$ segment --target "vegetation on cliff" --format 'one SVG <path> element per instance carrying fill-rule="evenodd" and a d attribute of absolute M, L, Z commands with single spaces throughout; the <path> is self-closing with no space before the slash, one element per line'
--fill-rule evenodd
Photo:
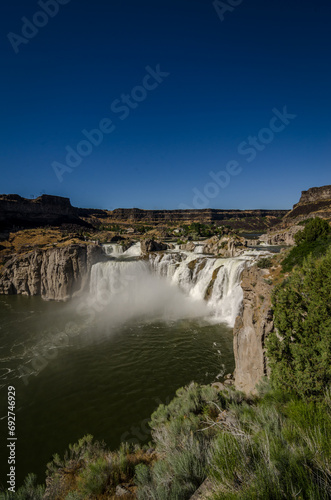
<path fill-rule="evenodd" d="M 294 266 L 301 266 L 306 258 L 310 255 L 315 258 L 325 254 L 327 250 L 331 245 L 331 228 L 328 222 L 317 217 L 304 222 L 305 226 L 303 230 L 295 234 L 296 247 L 295 245 L 283 261 L 282 266 L 284 272 L 291 272 Z"/>
<path fill-rule="evenodd" d="M 269 335 L 267 345 L 267 351 L 271 372 L 271 378 L 275 386 L 292 391 L 307 399 L 319 397 L 331 382 L 331 300 L 331 248 L 326 255 L 317 260 L 311 256 L 305 261 L 302 267 L 296 269 L 289 278 L 277 287 L 273 295 L 274 314 L 276 330 Z"/>

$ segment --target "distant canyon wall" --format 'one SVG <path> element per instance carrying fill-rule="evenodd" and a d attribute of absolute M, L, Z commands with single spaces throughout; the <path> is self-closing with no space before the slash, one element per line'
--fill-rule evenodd
<path fill-rule="evenodd" d="M 43 195 L 35 199 L 27 199 L 15 194 L 10 195 L 0 195 L 0 230 L 35 227 L 50 225 L 74 224 L 87 227 L 98 226 L 106 220 L 121 223 L 135 223 L 160 224 L 169 222 L 177 224 L 189 224 L 193 222 L 228 224 L 232 225 L 236 223 L 249 227 L 267 228 L 273 225 L 286 214 L 287 210 L 228 210 L 214 209 L 170 210 L 144 210 L 136 208 L 124 209 L 119 208 L 112 211 L 88 208 L 77 208 L 72 206 L 69 199 L 57 196 Z"/>
<path fill-rule="evenodd" d="M 283 217 L 287 212 L 287 210 L 230 210 L 216 209 L 160 210 L 144 210 L 136 208 L 130 209 L 116 209 L 110 212 L 110 217 L 115 220 L 135 222 L 158 223 L 173 221 L 180 223 L 201 222 L 209 223 L 226 221 L 233 219 L 247 219 L 268 217 L 271 218 Z"/>
<path fill-rule="evenodd" d="M 51 225 L 72 224 L 77 224 L 82 226 L 88 226 L 89 224 L 79 218 L 76 208 L 71 205 L 69 198 L 66 198 L 57 196 L 43 195 L 35 199 L 27 199 L 15 194 L 11 195 L 0 195 L 0 230 L 19 228 L 25 228 Z"/>

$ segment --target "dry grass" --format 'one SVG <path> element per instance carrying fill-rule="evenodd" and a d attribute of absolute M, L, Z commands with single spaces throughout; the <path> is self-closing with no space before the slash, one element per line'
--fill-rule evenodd
<path fill-rule="evenodd" d="M 82 243 L 82 240 L 73 233 L 66 234 L 58 229 L 56 228 L 49 229 L 41 228 L 37 228 L 35 229 L 27 229 L 12 233 L 10 233 L 8 239 L 1 242 L 0 256 L 3 256 L 16 253 L 23 253 L 37 248 L 44 249 L 56 247 L 61 247 L 77 243 Z"/>

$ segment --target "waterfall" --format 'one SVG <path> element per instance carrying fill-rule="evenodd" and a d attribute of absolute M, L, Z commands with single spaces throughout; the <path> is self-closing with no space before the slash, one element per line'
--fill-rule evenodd
<path fill-rule="evenodd" d="M 196 303 L 180 289 L 174 286 L 166 279 L 162 278 L 153 272 L 148 261 L 135 259 L 136 260 L 115 260 L 94 264 L 91 269 L 90 290 L 90 296 L 104 320 L 106 316 L 113 322 L 122 322 L 128 319 L 140 317 L 167 320 L 176 320 L 186 318 L 195 318 L 207 316 L 208 312 L 206 304 L 201 301 Z"/>
<path fill-rule="evenodd" d="M 140 256 L 141 254 L 141 243 L 139 242 L 137 242 L 126 250 L 123 255 L 129 257 Z"/>
<path fill-rule="evenodd" d="M 243 295 L 242 289 L 240 285 L 240 279 L 242 271 L 247 263 L 252 262 L 252 256 L 244 256 L 224 259 L 208 257 L 200 254 L 186 252 L 182 252 L 177 254 L 150 254 L 150 261 L 155 273 L 166 278 L 183 290 L 194 300 L 206 301 L 212 318 L 217 321 L 222 321 L 227 322 L 230 326 L 234 326 L 235 319 L 239 312 L 242 303 Z"/>
<path fill-rule="evenodd" d="M 249 254 L 234 258 L 219 258 L 207 256 L 199 252 L 174 251 L 150 253 L 147 261 L 134 257 L 141 254 L 140 243 L 131 247 L 116 260 L 94 264 L 91 271 L 90 291 L 92 296 L 110 299 L 112 309 L 116 309 L 130 316 L 138 314 L 155 314 L 159 316 L 172 318 L 201 316 L 217 322 L 225 322 L 233 326 L 242 304 L 243 294 L 240 284 L 241 273 L 245 266 L 253 262 L 255 257 Z M 110 255 L 116 256 L 113 250 Z M 122 259 L 126 256 L 132 259 Z"/>
<path fill-rule="evenodd" d="M 125 251 L 123 251 L 123 247 L 119 244 L 103 244 L 102 247 L 106 255 L 112 256 L 113 257 L 117 257 L 121 256 L 124 257 L 136 257 L 141 255 L 141 246 L 140 242 L 137 242 L 130 247 Z"/>

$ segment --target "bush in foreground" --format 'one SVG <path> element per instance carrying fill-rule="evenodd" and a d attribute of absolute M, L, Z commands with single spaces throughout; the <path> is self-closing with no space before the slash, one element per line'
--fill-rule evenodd
<path fill-rule="evenodd" d="M 331 401 L 327 395 L 319 405 L 312 402 L 308 404 L 298 398 L 287 396 L 281 392 L 268 392 L 264 398 L 258 399 L 252 407 L 245 404 L 235 407 L 230 405 L 229 411 L 234 413 L 235 424 L 232 430 L 226 430 L 218 434 L 210 464 L 216 491 L 212 500 L 269 500 L 286 500 L 290 498 L 298 498 L 302 500 L 323 500 L 331 497 L 331 477 L 330 473 L 331 457 L 330 443 L 331 435 Z"/>

